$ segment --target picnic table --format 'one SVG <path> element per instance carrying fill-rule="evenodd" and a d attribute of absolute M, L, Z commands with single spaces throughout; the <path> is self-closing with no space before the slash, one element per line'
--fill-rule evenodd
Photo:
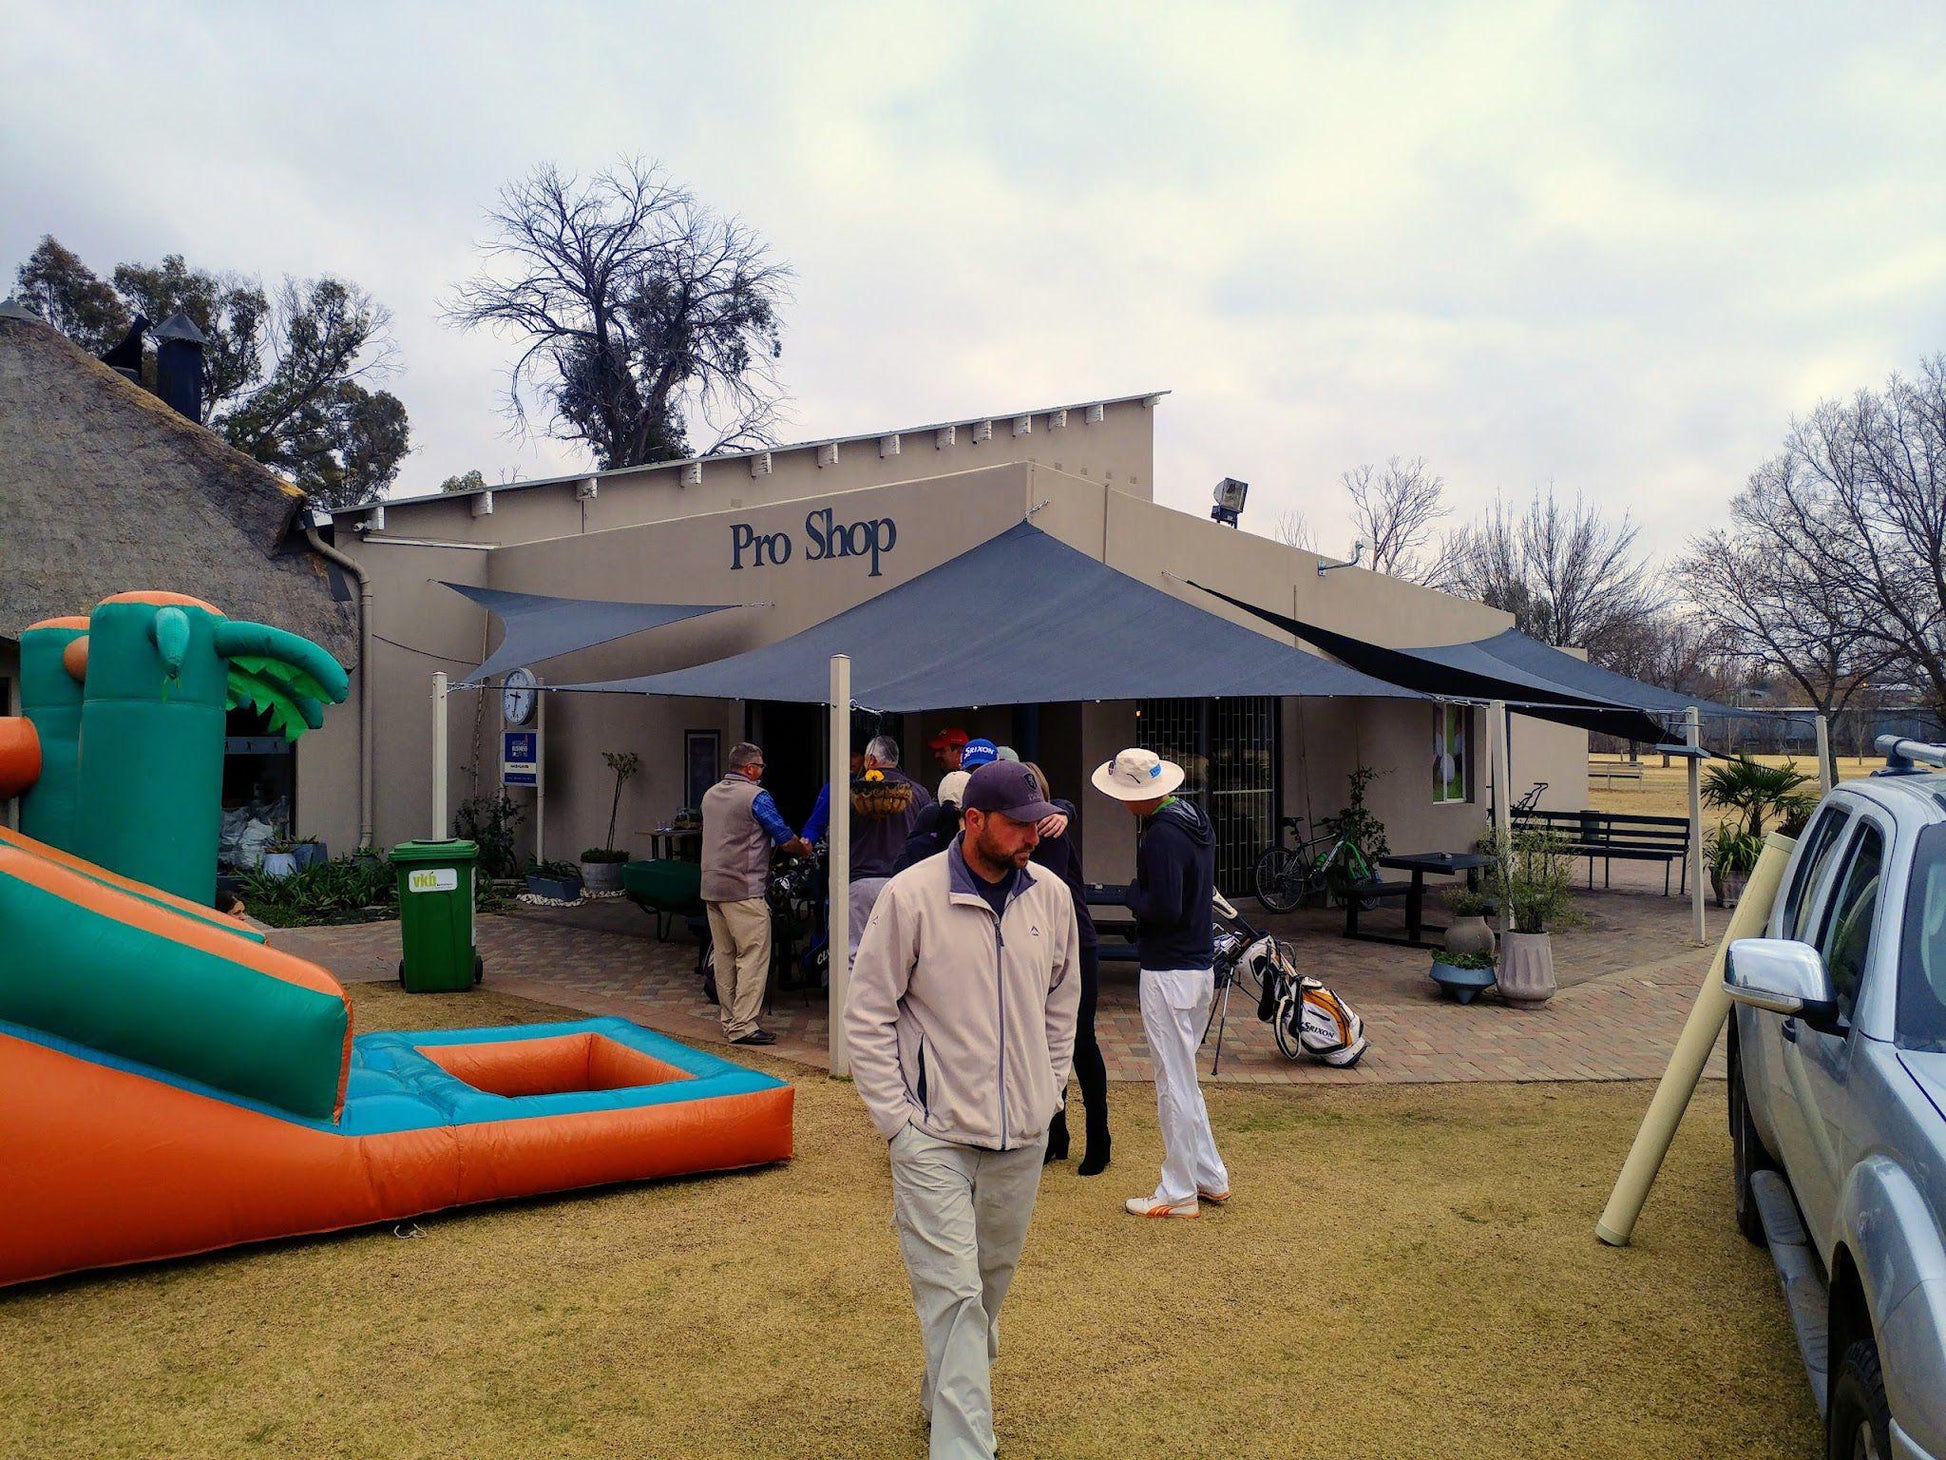
<path fill-rule="evenodd" d="M 680 828 L 669 826 L 656 826 L 639 833 L 651 839 L 651 860 L 678 860 L 692 862 L 700 862 L 702 833 L 700 828 Z"/>
<path fill-rule="evenodd" d="M 1429 852 L 1383 856 L 1378 860 L 1378 867 L 1410 872 L 1410 882 L 1375 879 L 1352 884 L 1346 899 L 1346 937 L 1423 948 L 1439 946 L 1424 939 L 1426 933 L 1444 933 L 1446 927 L 1426 925 L 1422 918 L 1427 875 L 1466 876 L 1468 888 L 1478 890 L 1480 869 L 1492 864 L 1490 856 L 1471 852 Z M 1359 930 L 1358 919 L 1361 903 L 1401 895 L 1405 901 L 1406 931 L 1405 938 Z"/>

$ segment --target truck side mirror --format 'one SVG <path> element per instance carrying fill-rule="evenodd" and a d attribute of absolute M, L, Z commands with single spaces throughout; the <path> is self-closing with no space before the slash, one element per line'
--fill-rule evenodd
<path fill-rule="evenodd" d="M 1737 1003 L 1802 1019 L 1812 1027 L 1832 1034 L 1842 1029 L 1835 992 L 1818 950 L 1805 943 L 1783 939 L 1754 938 L 1738 940 L 1730 946 L 1724 976 L 1725 992 Z"/>

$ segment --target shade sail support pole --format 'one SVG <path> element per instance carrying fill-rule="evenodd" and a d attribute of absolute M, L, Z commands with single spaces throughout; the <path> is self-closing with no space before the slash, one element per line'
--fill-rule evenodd
<path fill-rule="evenodd" d="M 1690 818 L 1688 857 L 1693 909 L 1693 935 L 1698 945 L 1706 944 L 1706 920 L 1703 887 L 1700 781 L 1700 721 L 1698 706 L 1692 705 L 1685 710 L 1685 739 L 1692 753 L 1687 758 L 1687 782 Z"/>
<path fill-rule="evenodd" d="M 1828 715 L 1821 712 L 1815 718 L 1817 753 L 1822 794 L 1828 794 L 1838 784 L 1830 743 Z"/>
<path fill-rule="evenodd" d="M 829 740 L 828 891 L 827 946 L 828 986 L 828 1053 L 831 1076 L 848 1076 L 848 1055 L 844 1016 L 849 983 L 850 909 L 849 903 L 851 806 L 850 795 L 851 662 L 848 655 L 833 655 L 829 662 Z"/>
<path fill-rule="evenodd" d="M 435 671 L 433 675 L 433 716 L 431 757 L 432 767 L 432 839 L 441 840 L 448 838 L 448 675 L 443 671 Z"/>
<path fill-rule="evenodd" d="M 1508 782 L 1510 764 L 1509 715 L 1505 701 L 1496 700 L 1489 703 L 1489 726 L 1492 782 L 1494 789 L 1494 828 L 1497 841 L 1511 837 L 1511 787 Z"/>

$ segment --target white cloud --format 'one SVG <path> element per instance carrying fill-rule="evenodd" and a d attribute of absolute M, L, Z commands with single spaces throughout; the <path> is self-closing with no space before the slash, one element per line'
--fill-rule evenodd
<path fill-rule="evenodd" d="M 499 185 L 542 159 L 588 171 L 627 153 L 658 156 L 706 198 L 762 230 L 799 273 L 783 365 L 800 434 L 864 430 L 1047 401 L 1173 387 L 1159 418 L 1160 494 L 1198 512 L 1216 476 L 1253 480 L 1252 513 L 1302 507 L 1328 547 L 1346 533 L 1335 478 L 1355 462 L 1424 453 L 1466 510 L 1548 480 L 1631 507 L 1663 550 L 1711 518 L 1796 412 L 1946 347 L 1946 196 L 1935 151 L 1946 107 L 1936 10 L 1880 11 L 1868 35 L 1847 7 L 1717 10 L 1551 4 L 1316 6 L 474 6 L 129 9 L 16 3 L 0 68 L 0 265 L 16 262 L 49 230 L 101 267 L 176 250 L 209 267 L 354 276 L 393 308 L 417 442 L 401 486 L 424 490 L 452 471 L 565 470 L 577 459 L 560 443 L 507 441 L 497 410 L 509 345 L 440 324 L 440 296 L 470 269 L 483 210 Z"/>

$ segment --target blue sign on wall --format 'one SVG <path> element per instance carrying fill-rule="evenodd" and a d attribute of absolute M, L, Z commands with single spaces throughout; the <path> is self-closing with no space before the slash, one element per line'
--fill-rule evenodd
<path fill-rule="evenodd" d="M 503 784 L 510 786 L 537 786 L 539 770 L 539 733 L 532 730 L 503 731 Z"/>

